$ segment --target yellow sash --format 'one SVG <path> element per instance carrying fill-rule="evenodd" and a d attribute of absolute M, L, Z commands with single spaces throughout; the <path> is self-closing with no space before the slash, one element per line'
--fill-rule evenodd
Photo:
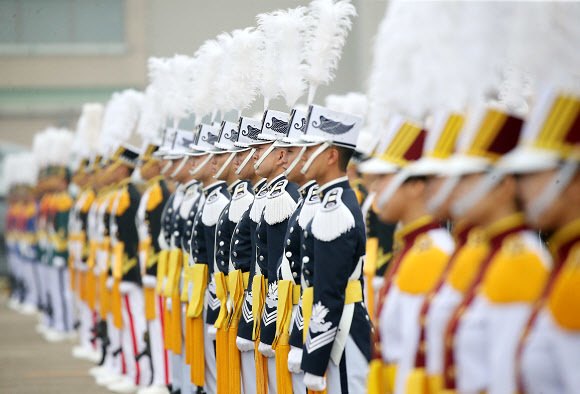
<path fill-rule="evenodd" d="M 116 279 L 115 278 L 111 292 L 111 310 L 113 314 L 113 322 L 115 326 L 119 329 L 123 329 L 122 310 L 122 303 L 120 290 L 119 288 L 120 284 L 120 280 Z"/>
<path fill-rule="evenodd" d="M 123 273 L 124 251 L 124 242 L 117 242 L 113 248 L 113 277 L 118 280 L 122 279 Z"/>
<path fill-rule="evenodd" d="M 222 272 L 218 272 L 214 274 L 216 286 L 216 295 L 220 302 L 220 311 L 218 316 L 213 326 L 217 328 L 222 328 L 226 319 L 228 315 L 227 305 L 228 287 L 227 288 L 228 277 Z"/>
<path fill-rule="evenodd" d="M 151 246 L 151 239 L 150 237 L 146 239 L 139 242 L 138 249 L 139 259 L 142 259 L 143 263 L 142 265 L 141 263 L 141 275 L 143 276 L 146 274 L 147 264 L 149 256 L 149 250 Z"/>
<path fill-rule="evenodd" d="M 168 250 L 161 250 L 159 253 L 159 257 L 157 269 L 157 278 L 156 293 L 162 296 L 162 288 L 164 280 L 167 276 L 167 268 L 169 252 Z"/>
<path fill-rule="evenodd" d="M 178 291 L 179 279 L 181 273 L 182 261 L 182 250 L 178 248 L 170 251 L 168 261 L 168 269 L 167 282 L 164 291 L 164 297 L 172 297 L 177 288 L 177 292 Z M 178 292 L 178 300 L 180 296 Z"/>
<path fill-rule="evenodd" d="M 154 320 L 156 316 L 155 305 L 155 289 L 150 287 L 145 287 L 144 285 L 143 289 L 144 293 L 145 311 L 145 316 L 147 321 Z"/>
<path fill-rule="evenodd" d="M 308 287 L 310 288 L 305 289 L 303 293 L 302 308 L 304 320 L 304 326 L 303 339 L 305 342 L 310 320 L 312 312 L 313 298 L 313 287 Z M 359 280 L 349 281 L 345 290 L 345 305 L 353 303 L 360 302 L 363 300 L 363 295 L 361 282 Z"/>
<path fill-rule="evenodd" d="M 255 342 L 259 336 L 260 330 L 260 326 L 262 313 L 265 300 L 265 291 L 266 285 L 265 280 L 263 275 L 256 275 L 253 277 L 252 290 L 253 299 L 252 312 L 254 321 L 252 338 Z"/>

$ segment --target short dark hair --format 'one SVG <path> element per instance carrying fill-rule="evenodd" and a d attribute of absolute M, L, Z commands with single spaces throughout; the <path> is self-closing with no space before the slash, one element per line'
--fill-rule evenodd
<path fill-rule="evenodd" d="M 337 151 L 339 155 L 338 162 L 339 170 L 343 172 L 346 172 L 349 162 L 353 155 L 355 150 L 351 148 L 348 148 L 334 145 L 332 148 L 337 150 Z"/>

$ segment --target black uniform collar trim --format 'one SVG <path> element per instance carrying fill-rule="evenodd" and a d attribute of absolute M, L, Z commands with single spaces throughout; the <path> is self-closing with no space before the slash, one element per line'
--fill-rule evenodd
<path fill-rule="evenodd" d="M 186 189 L 198 182 L 197 180 L 193 179 L 184 184 L 183 185 Z"/>
<path fill-rule="evenodd" d="M 311 180 L 307 182 L 297 190 L 303 197 L 306 197 L 311 188 L 316 185 L 316 181 L 312 180 Z"/>
<path fill-rule="evenodd" d="M 277 182 L 281 180 L 285 179 L 285 177 L 284 173 L 281 174 L 275 177 L 269 182 L 268 181 L 267 187 L 270 188 Z"/>
<path fill-rule="evenodd" d="M 259 192 L 260 190 L 264 185 L 267 181 L 267 179 L 263 178 L 262 178 L 254 185 L 253 185 L 252 189 L 254 193 L 255 194 Z"/>
<path fill-rule="evenodd" d="M 217 181 L 207 186 L 202 189 L 205 195 L 208 195 L 216 189 L 225 185 L 225 182 L 223 181 Z"/>
<path fill-rule="evenodd" d="M 237 179 L 231 184 L 227 187 L 228 192 L 231 194 L 236 186 L 243 181 L 239 179 Z"/>
<path fill-rule="evenodd" d="M 350 187 L 348 180 L 348 178 L 345 174 L 345 176 L 337 178 L 319 187 L 319 192 L 321 199 L 324 198 L 324 194 L 331 189 L 337 186 L 348 187 Z"/>

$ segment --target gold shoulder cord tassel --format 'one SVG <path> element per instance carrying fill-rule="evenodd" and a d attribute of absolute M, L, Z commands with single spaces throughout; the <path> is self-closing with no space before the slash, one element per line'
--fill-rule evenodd
<path fill-rule="evenodd" d="M 205 291 L 207 287 L 208 273 L 208 267 L 204 264 L 195 264 L 192 271 L 193 277 L 193 289 L 191 299 L 187 311 L 186 316 L 190 325 L 190 331 L 192 339 L 190 346 L 191 356 L 191 382 L 197 386 L 204 386 L 205 382 L 205 362 L 204 345 L 203 341 L 204 335 L 203 308 Z"/>
<path fill-rule="evenodd" d="M 255 350 L 256 384 L 258 394 L 267 394 L 268 390 L 267 375 L 268 377 L 267 360 L 258 349 L 260 338 L 260 326 L 262 313 L 265 300 L 265 292 L 266 284 L 263 275 L 255 275 L 253 279 L 252 287 L 253 301 L 252 312 L 254 320 L 253 333 L 253 339 L 255 342 Z"/>
<path fill-rule="evenodd" d="M 227 288 L 227 281 L 228 277 L 222 272 L 216 272 L 214 276 L 216 284 L 216 295 L 220 302 L 220 311 L 217 319 L 213 326 L 217 328 L 216 337 L 216 353 L 217 375 L 217 390 L 218 394 L 227 394 L 229 391 L 229 363 L 228 356 L 229 352 L 228 341 L 228 334 L 226 330 L 226 319 L 228 315 L 227 306 L 228 291 Z"/>
<path fill-rule="evenodd" d="M 240 353 L 236 343 L 237 335 L 243 300 L 244 291 L 247 287 L 249 279 L 249 272 L 243 273 L 239 269 L 229 273 L 229 291 L 232 304 L 230 314 L 227 322 L 228 344 L 229 378 L 228 377 L 229 387 L 229 393 L 237 394 L 241 393 L 241 368 Z"/>
<path fill-rule="evenodd" d="M 278 311 L 276 323 L 276 335 L 272 346 L 275 350 L 277 389 L 279 394 L 293 394 L 291 373 L 288 369 L 288 355 L 290 350 L 289 339 L 289 330 L 291 322 L 292 308 L 294 304 L 293 293 L 294 285 L 292 281 L 288 280 L 278 280 L 278 304 L 277 309 Z M 300 295 L 299 288 L 298 288 L 298 299 Z"/>
<path fill-rule="evenodd" d="M 118 242 L 113 248 L 113 275 L 114 281 L 111 296 L 111 307 L 113 315 L 113 320 L 115 327 L 122 329 L 123 325 L 122 314 L 122 305 L 120 289 L 119 289 L 122 276 L 122 270 L 124 255 L 124 245 L 122 242 Z"/>

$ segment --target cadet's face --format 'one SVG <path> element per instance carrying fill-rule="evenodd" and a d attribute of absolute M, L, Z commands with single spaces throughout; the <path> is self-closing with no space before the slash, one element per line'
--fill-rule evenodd
<path fill-rule="evenodd" d="M 254 177 L 255 173 L 251 159 L 244 167 L 238 176 L 239 179 L 245 180 L 249 180 Z M 234 159 L 233 164 L 236 171 L 238 170 L 240 165 L 244 162 L 248 155 L 252 154 L 252 149 L 246 151 L 238 153 Z"/>
<path fill-rule="evenodd" d="M 303 148 L 301 147 L 289 147 L 287 150 L 287 159 L 286 163 L 282 166 L 286 172 L 291 165 L 294 161 L 299 155 Z M 294 166 L 293 170 L 287 175 L 287 179 L 292 182 L 299 183 L 303 182 L 304 176 L 301 172 L 301 166 L 299 162 L 298 164 Z"/>
<path fill-rule="evenodd" d="M 211 161 L 211 166 L 212 174 L 215 175 L 222 167 L 230 156 L 230 153 L 221 153 L 223 154 L 218 154 L 214 155 Z M 226 180 L 229 174 L 229 169 L 225 169 L 222 173 L 219 178 L 221 180 Z M 231 164 L 230 166 L 227 167 L 231 167 Z"/>
<path fill-rule="evenodd" d="M 316 157 L 308 169 L 305 175 L 306 179 L 317 179 L 317 177 L 321 172 L 326 170 L 326 165 L 329 149 L 327 149 Z M 307 148 L 303 156 L 302 161 L 302 165 L 298 165 L 301 167 L 309 160 L 312 155 L 319 147 L 319 145 L 314 145 Z"/>
<path fill-rule="evenodd" d="M 479 182 L 482 178 L 484 174 L 469 174 L 462 177 L 458 183 L 452 196 L 451 205 L 455 204 L 468 194 Z M 453 216 L 452 219 L 455 220 L 460 220 L 464 219 L 470 222 L 472 221 L 468 218 L 474 215 L 473 209 L 467 212 L 461 217 Z"/>
<path fill-rule="evenodd" d="M 443 177 L 432 177 L 427 180 L 426 195 L 426 201 L 434 197 L 440 190 L 442 185 L 446 182 L 447 178 Z M 448 219 L 451 217 L 450 212 L 450 207 L 453 193 L 450 193 L 446 200 L 434 211 L 436 212 L 431 212 L 432 215 L 439 219 Z"/>
<path fill-rule="evenodd" d="M 268 155 L 256 170 L 256 174 L 262 177 L 267 178 L 273 169 L 278 156 L 276 150 L 271 151 Z M 254 155 L 254 165 L 258 162 L 263 155 L 270 147 L 273 143 L 268 143 L 259 145 L 258 144 L 256 151 Z"/>
<path fill-rule="evenodd" d="M 543 192 L 545 188 L 556 173 L 556 170 L 549 170 L 534 173 L 521 175 L 518 180 L 518 194 L 524 205 L 525 210 L 528 212 L 531 205 L 539 195 Z M 530 223 L 534 226 L 548 231 L 553 230 L 557 225 L 558 214 L 559 209 L 562 205 L 561 199 L 559 198 L 552 203 L 535 223 Z"/>
<path fill-rule="evenodd" d="M 405 199 L 401 197 L 402 193 L 402 187 L 399 188 L 388 201 L 380 210 L 375 206 L 375 210 L 381 221 L 386 222 L 397 222 L 402 217 L 401 200 Z M 385 175 L 380 175 L 374 186 L 374 190 L 377 194 L 377 198 L 383 190 L 388 186 L 396 174 L 383 174 Z M 375 200 L 374 205 L 376 201 L 375 197 Z"/>

